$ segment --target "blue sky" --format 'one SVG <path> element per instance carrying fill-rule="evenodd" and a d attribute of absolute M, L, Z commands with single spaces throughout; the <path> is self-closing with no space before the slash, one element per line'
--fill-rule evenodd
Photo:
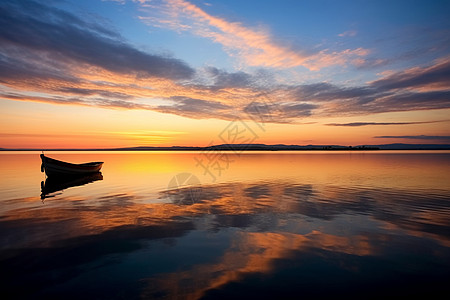
<path fill-rule="evenodd" d="M 189 1 L 194 5 L 211 15 L 231 23 L 236 22 L 247 28 L 266 31 L 273 41 L 300 52 L 313 53 L 321 50 L 338 51 L 363 48 L 371 52 L 365 58 L 365 64 L 344 72 L 354 72 L 356 77 L 363 73 L 368 77 L 376 78 L 374 70 L 399 70 L 424 64 L 448 54 L 450 22 L 448 16 L 450 12 L 450 1 L 288 1 Z M 167 15 L 167 1 L 135 1 L 74 1 L 61 5 L 76 14 L 93 17 L 98 16 L 102 22 L 114 29 L 133 45 L 146 51 L 165 52 L 184 60 L 192 66 L 198 68 L 210 63 L 231 72 L 237 69 L 251 70 L 250 66 L 240 64 L 236 58 L 230 58 L 222 44 L 194 33 L 193 30 L 185 30 L 163 25 L 160 21 L 171 19 Z M 177 18 L 178 25 L 192 25 L 196 18 Z M 326 80 L 341 81 L 341 77 L 337 76 Z M 148 23 L 142 18 L 153 17 Z"/>
<path fill-rule="evenodd" d="M 56 104 L 60 114 L 95 112 L 105 118 L 112 113 L 107 110 L 122 111 L 117 117 L 124 128 L 98 132 L 98 136 L 113 138 L 112 132 L 125 132 L 137 139 L 123 140 L 117 145 L 125 146 L 132 142 L 202 144 L 208 139 L 192 141 L 192 137 L 215 135 L 204 128 L 218 131 L 236 118 L 251 122 L 256 117 L 271 125 L 272 129 L 260 142 L 295 143 L 314 142 L 318 143 L 389 142 L 449 142 L 450 77 L 450 1 L 189 1 L 185 0 L 85 1 L 6 1 L 0 4 L 0 104 L 4 115 L 2 136 L 8 137 L 7 145 L 12 145 L 23 135 L 39 137 L 33 126 L 22 121 L 32 108 L 48 114 Z M 79 132 L 74 124 L 67 121 L 61 128 L 69 129 L 74 136 L 93 135 L 86 128 Z M 44 129 L 47 137 L 61 135 L 47 120 Z M 171 119 L 170 131 L 157 125 Z M 143 132 L 155 139 L 138 140 Z M 97 120 L 86 118 L 92 127 L 98 126 Z M 144 118 L 140 129 L 135 123 L 136 118 Z M 147 123 L 145 115 L 160 122 Z M 172 132 L 184 132 L 175 138 Z M 75 137 L 70 144 L 77 145 Z"/>

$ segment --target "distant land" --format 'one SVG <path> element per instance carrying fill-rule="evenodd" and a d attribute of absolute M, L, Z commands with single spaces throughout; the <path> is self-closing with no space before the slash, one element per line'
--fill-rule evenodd
<path fill-rule="evenodd" d="M 312 151 L 334 151 L 345 150 L 350 151 L 373 150 L 450 150 L 450 144 L 412 144 L 395 143 L 391 144 L 371 145 L 344 146 L 338 145 L 291 145 L 277 144 L 273 145 L 259 144 L 223 144 L 204 147 L 179 146 L 161 147 L 142 146 L 117 148 L 96 148 L 82 149 L 72 148 L 68 149 L 56 148 L 47 149 L 27 148 L 0 148 L 0 151 L 240 151 Z"/>

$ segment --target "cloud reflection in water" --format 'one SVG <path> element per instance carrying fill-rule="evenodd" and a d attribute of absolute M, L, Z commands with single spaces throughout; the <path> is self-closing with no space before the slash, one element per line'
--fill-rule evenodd
<path fill-rule="evenodd" d="M 70 290 L 74 297 L 82 296 L 93 275 L 102 277 L 98 286 L 89 286 L 93 295 L 114 296 L 121 292 L 132 298 L 141 296 L 158 298 L 243 297 L 254 295 L 261 297 L 293 297 L 299 293 L 312 294 L 335 293 L 348 294 L 357 293 L 376 284 L 394 291 L 403 291 L 409 283 L 422 282 L 422 285 L 413 285 L 411 292 L 431 287 L 439 288 L 448 275 L 449 259 L 450 197 L 446 190 L 415 191 L 390 189 L 344 187 L 329 185 L 300 184 L 292 181 L 258 181 L 202 185 L 192 202 L 192 187 L 160 192 L 159 199 L 172 199 L 172 202 L 148 203 L 140 195 L 125 192 L 84 199 L 70 196 L 55 201 L 55 206 L 36 209 L 17 209 L 0 219 L 1 268 L 10 276 L 1 284 L 6 291 L 26 294 L 58 296 Z M 25 291 L 19 288 L 24 285 L 30 287 Z"/>

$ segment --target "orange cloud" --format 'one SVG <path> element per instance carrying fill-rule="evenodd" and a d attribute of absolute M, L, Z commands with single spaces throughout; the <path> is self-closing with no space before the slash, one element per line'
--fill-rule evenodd
<path fill-rule="evenodd" d="M 174 273 L 167 273 L 157 278 L 147 278 L 148 286 L 144 292 L 144 297 L 151 297 L 155 291 L 153 287 L 158 286 L 158 291 L 162 290 L 167 293 L 168 298 L 199 299 L 209 291 L 226 285 L 234 281 L 238 281 L 249 274 L 256 273 L 269 273 L 274 271 L 275 267 L 274 263 L 279 259 L 285 259 L 297 251 L 304 251 L 308 248 L 313 248 L 354 255 L 364 256 L 373 254 L 375 250 L 366 236 L 361 235 L 342 237 L 328 234 L 317 231 L 304 235 L 288 233 L 270 233 L 242 232 L 238 234 L 224 254 L 216 263 L 199 264 L 186 271 L 178 271 Z"/>

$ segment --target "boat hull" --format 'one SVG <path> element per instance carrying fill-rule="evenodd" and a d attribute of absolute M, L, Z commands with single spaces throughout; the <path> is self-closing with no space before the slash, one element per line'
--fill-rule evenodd
<path fill-rule="evenodd" d="M 59 176 L 64 175 L 68 176 L 90 174 L 99 172 L 104 162 L 93 162 L 81 164 L 74 164 L 61 161 L 47 157 L 41 154 L 42 168 L 45 172 L 47 176 Z"/>

